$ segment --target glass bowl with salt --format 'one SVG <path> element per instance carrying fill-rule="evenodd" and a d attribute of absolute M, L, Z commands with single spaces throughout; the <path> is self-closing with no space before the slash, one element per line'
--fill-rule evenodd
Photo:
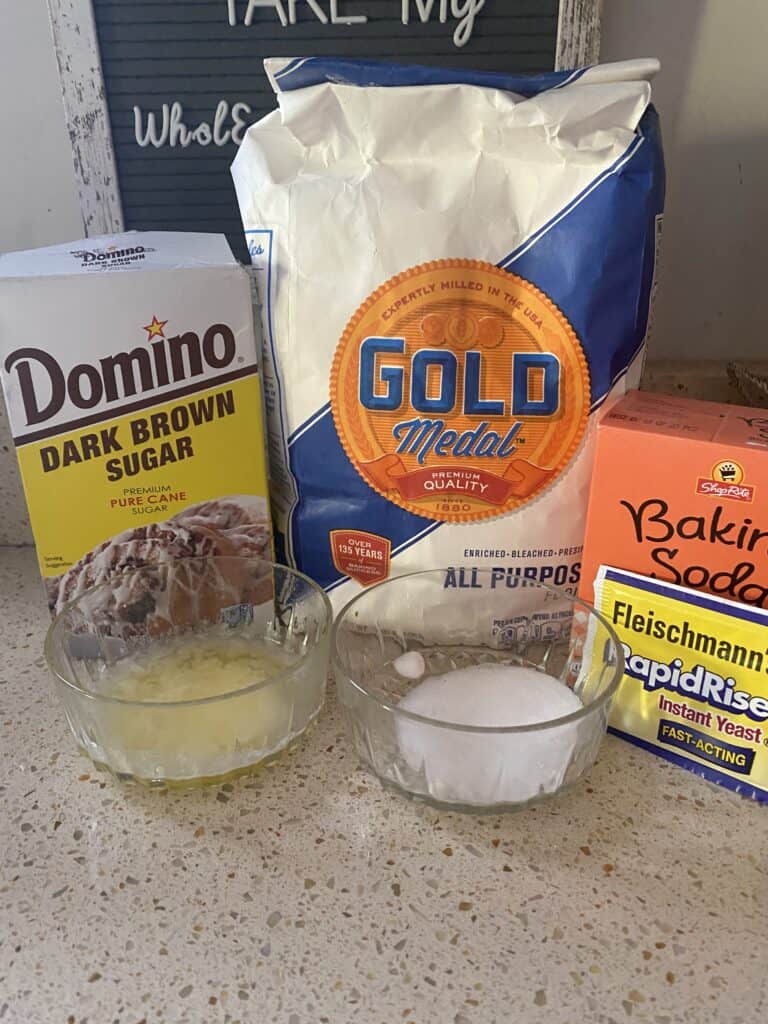
<path fill-rule="evenodd" d="M 539 802 L 575 785 L 591 769 L 606 731 L 610 705 L 623 673 L 623 652 L 612 627 L 595 610 L 568 592 L 509 574 L 506 569 L 465 569 L 427 570 L 394 578 L 361 592 L 339 613 L 331 637 L 331 657 L 341 706 L 357 756 L 387 785 L 441 807 L 473 812 L 514 810 Z"/>
<path fill-rule="evenodd" d="M 284 752 L 313 723 L 324 701 L 332 611 L 324 591 L 308 578 L 288 568 L 253 557 L 204 556 L 146 565 L 116 573 L 79 595 L 54 620 L 47 634 L 45 652 L 68 723 L 77 743 L 92 760 L 122 780 L 154 786 L 187 786 L 219 781 L 249 771 Z"/>

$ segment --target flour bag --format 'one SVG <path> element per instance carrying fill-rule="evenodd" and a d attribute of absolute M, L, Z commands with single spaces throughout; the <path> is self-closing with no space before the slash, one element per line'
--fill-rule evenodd
<path fill-rule="evenodd" d="M 531 77 L 324 58 L 267 60 L 265 66 L 280 106 L 249 129 L 232 170 L 262 308 L 264 337 L 263 365 L 278 557 L 322 583 L 338 607 L 364 586 L 419 568 L 450 567 L 446 586 L 515 586 L 522 576 L 575 591 L 579 580 L 585 513 L 593 450 L 594 414 L 603 403 L 639 383 L 665 191 L 661 138 L 648 80 L 659 69 L 656 60 L 641 60 Z M 490 565 L 489 577 L 471 570 Z"/>

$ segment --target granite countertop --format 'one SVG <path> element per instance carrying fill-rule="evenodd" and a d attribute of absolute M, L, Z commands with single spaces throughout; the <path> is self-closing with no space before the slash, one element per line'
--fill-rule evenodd
<path fill-rule="evenodd" d="M 41 652 L 46 616 L 32 549 L 0 549 L 3 661 L 0 671 L 0 853 L 0 1023 L 5 1024 L 347 1024 L 467 1024 L 632 1022 L 718 1024 L 759 1021 L 768 1013 L 765 953 L 768 936 L 768 807 L 761 808 L 609 736 L 589 781 L 561 800 L 513 816 L 478 818 L 437 812 L 389 793 L 357 766 L 332 703 L 301 748 L 260 775 L 208 790 L 166 794 L 118 786 L 77 753 L 47 677 Z"/>

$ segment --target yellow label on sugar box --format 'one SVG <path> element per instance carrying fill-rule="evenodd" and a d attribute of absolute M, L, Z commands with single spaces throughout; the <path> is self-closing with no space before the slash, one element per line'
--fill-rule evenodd
<path fill-rule="evenodd" d="M 595 606 L 612 624 L 622 644 L 626 670 L 615 699 L 609 725 L 612 732 L 706 778 L 762 802 L 768 799 L 768 610 L 747 606 L 633 573 L 602 566 L 595 583 Z"/>
<path fill-rule="evenodd" d="M 167 519 L 188 506 L 220 495 L 266 493 L 266 459 L 261 430 L 261 393 L 258 375 L 253 374 L 121 416 L 19 446 L 18 453 L 43 576 L 56 576 L 105 539 L 142 525 Z"/>

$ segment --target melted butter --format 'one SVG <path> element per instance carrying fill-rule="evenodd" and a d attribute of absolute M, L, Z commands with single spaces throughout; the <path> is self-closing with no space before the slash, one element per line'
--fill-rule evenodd
<path fill-rule="evenodd" d="M 272 678 L 289 669 L 298 659 L 261 639 L 238 635 L 225 628 L 204 634 L 170 639 L 116 663 L 103 673 L 99 692 L 122 701 L 138 701 L 142 704 L 105 703 L 100 724 L 102 745 L 110 747 L 131 774 L 141 778 L 196 778 L 221 775 L 255 764 L 282 748 L 305 726 L 305 709 L 297 706 L 297 684 Z M 219 697 L 208 702 L 193 704 L 178 703 Z M 257 686 L 245 693 L 237 691 Z"/>
<path fill-rule="evenodd" d="M 172 639 L 120 661 L 105 674 L 102 693 L 124 700 L 136 700 L 144 702 L 175 702 L 197 700 L 228 694 L 265 682 L 271 677 L 288 668 L 295 659 L 281 651 L 276 645 L 230 633 L 213 631 L 203 634 Z"/>

